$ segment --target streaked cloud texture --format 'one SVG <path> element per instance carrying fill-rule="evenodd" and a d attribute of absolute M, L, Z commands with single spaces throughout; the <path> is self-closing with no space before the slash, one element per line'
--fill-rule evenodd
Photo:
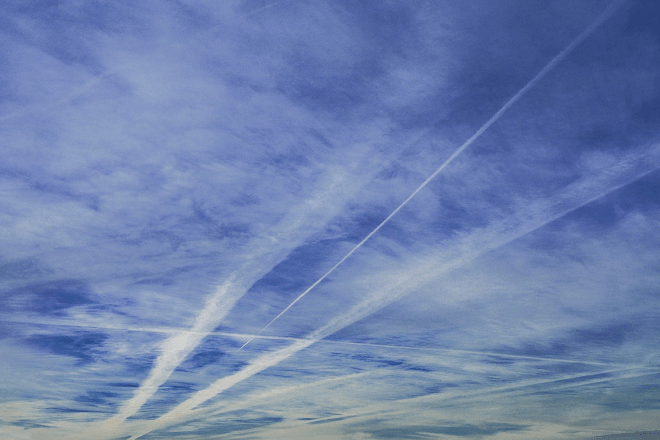
<path fill-rule="evenodd" d="M 660 392 L 660 8 L 652 1 L 342 1 L 25 1 L 6 0 L 0 6 L 0 437 L 10 439 L 257 439 L 606 438 L 614 433 L 657 433 Z"/>

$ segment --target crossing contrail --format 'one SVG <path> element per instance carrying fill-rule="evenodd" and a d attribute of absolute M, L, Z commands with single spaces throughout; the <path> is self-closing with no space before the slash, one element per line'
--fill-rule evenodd
<path fill-rule="evenodd" d="M 635 365 L 624 368 L 612 369 L 587 373 L 571 374 L 551 378 L 526 380 L 515 383 L 483 389 L 466 391 L 446 391 L 439 394 L 431 394 L 415 397 L 402 399 L 386 403 L 378 403 L 363 407 L 356 411 L 344 413 L 344 415 L 352 418 L 361 417 L 377 414 L 382 417 L 386 414 L 400 413 L 402 407 L 407 409 L 402 411 L 413 411 L 416 405 L 427 406 L 431 403 L 436 404 L 446 401 L 472 401 L 499 394 L 525 393 L 527 389 L 538 387 L 554 391 L 560 389 L 571 388 L 652 375 L 657 375 L 660 371 L 656 368 Z M 562 382 L 567 382 L 556 386 L 551 386 Z M 298 424 L 307 424 L 307 420 Z"/>
<path fill-rule="evenodd" d="M 199 391 L 176 407 L 153 422 L 151 429 L 134 436 L 129 440 L 134 440 L 148 432 L 161 428 L 185 417 L 196 407 L 235 385 L 284 360 L 328 336 L 369 315 L 418 288 L 470 262 L 480 256 L 503 246 L 528 234 L 588 204 L 649 174 L 660 169 L 660 144 L 656 144 L 644 154 L 626 156 L 613 166 L 601 172 L 598 176 L 587 178 L 565 187 L 560 193 L 548 199 L 528 205 L 517 217 L 497 224 L 487 230 L 484 234 L 483 240 L 468 240 L 472 243 L 483 243 L 479 248 L 463 249 L 460 242 L 457 246 L 461 248 L 460 257 L 448 262 L 441 256 L 431 260 L 425 265 L 413 265 L 407 277 L 396 277 L 396 282 L 384 282 L 382 288 L 371 292 L 364 300 L 353 307 L 346 313 L 337 317 L 313 332 L 306 338 L 297 340 L 291 345 L 265 354 L 253 360 L 242 370 L 217 380 L 205 389 Z"/>
<path fill-rule="evenodd" d="M 311 334 L 309 339 L 297 341 L 290 346 L 264 355 L 256 359 L 242 370 L 215 382 L 208 388 L 198 392 L 159 419 L 155 420 L 154 424 L 166 423 L 172 417 L 177 417 L 190 411 L 195 407 L 236 384 L 276 364 L 327 336 L 384 306 L 402 296 L 401 292 L 388 289 L 384 294 L 375 294 L 359 304 L 344 315 L 337 318 Z M 607 19 L 623 0 L 617 0 L 608 6 L 589 27 L 588 27 L 511 98 L 405 200 L 384 220 L 334 266 L 297 298 L 259 332 L 260 333 L 274 322 L 317 285 L 327 277 L 379 230 L 419 192 L 507 111 L 513 105 L 601 24 Z M 494 241 L 480 249 L 467 254 L 446 266 L 444 272 L 451 270 L 475 258 L 479 255 L 509 242 L 565 214 L 566 210 L 551 203 L 553 209 L 539 209 L 544 216 L 539 217 L 539 212 L 527 213 L 535 225 L 530 228 L 530 218 L 524 218 L 513 233 L 509 230 Z M 137 402 L 127 411 L 122 411 L 119 420 L 125 418 L 127 414 L 135 412 L 143 402 Z M 152 387 L 144 387 L 143 391 L 145 395 L 151 396 L 154 391 Z M 184 340 L 180 341 L 179 348 L 197 344 L 189 344 Z M 251 337 L 241 348 L 250 343 L 255 337 Z M 568 202 L 572 206 L 569 211 L 576 209 L 575 204 Z M 561 215 L 548 215 L 553 210 Z M 583 206 L 595 197 L 577 206 Z M 580 191 L 580 198 L 584 198 L 584 192 Z M 573 197 L 564 197 L 574 202 Z M 189 335 L 179 335 L 185 339 Z M 603 185 L 598 190 L 602 191 Z"/>
<path fill-rule="evenodd" d="M 375 165 L 360 175 L 359 180 L 351 179 L 351 173 L 355 173 L 357 165 L 353 165 L 350 170 L 340 169 L 331 170 L 319 181 L 318 188 L 310 193 L 309 197 L 294 207 L 271 229 L 272 235 L 255 239 L 237 269 L 228 275 L 223 284 L 217 286 L 214 292 L 209 296 L 190 329 L 173 332 L 160 346 L 160 352 L 146 380 L 134 391 L 133 396 L 120 406 L 118 413 L 103 422 L 102 429 L 109 432 L 114 430 L 128 418 L 137 413 L 174 371 L 201 342 L 208 335 L 215 329 L 242 296 L 262 277 L 270 271 L 307 238 L 321 224 L 325 224 L 339 212 L 345 203 L 371 175 L 379 171 L 379 165 Z"/>
<path fill-rule="evenodd" d="M 283 315 L 294 305 L 331 274 L 377 232 L 411 200 L 455 159 L 477 139 L 513 105 L 531 89 L 551 70 L 569 54 L 583 41 L 593 33 L 614 11 L 624 0 L 615 0 L 580 34 L 564 49 L 558 54 L 523 87 L 515 94 L 485 123 L 466 141 L 438 168 L 423 182 L 393 211 L 361 241 L 356 245 L 339 261 L 315 282 L 296 298 L 283 310 L 256 334 L 259 335 Z M 237 350 L 240 351 L 255 338 L 251 338 Z"/>

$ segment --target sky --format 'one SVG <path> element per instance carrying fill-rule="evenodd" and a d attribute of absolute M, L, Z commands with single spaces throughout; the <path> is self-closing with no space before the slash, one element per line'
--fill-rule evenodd
<path fill-rule="evenodd" d="M 653 0 L 432 0 L 255 0 L 35 1 L 0 1 L 0 437 L 13 440 L 384 439 L 582 439 L 660 430 L 660 25 L 660 5 Z"/>

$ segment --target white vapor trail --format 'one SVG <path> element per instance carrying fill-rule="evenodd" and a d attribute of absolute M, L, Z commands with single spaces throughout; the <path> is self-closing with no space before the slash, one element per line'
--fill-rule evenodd
<path fill-rule="evenodd" d="M 602 195 L 583 201 L 585 192 L 582 187 L 578 192 L 577 201 L 574 194 L 563 192 L 559 198 L 560 205 L 555 202 L 536 211 L 527 211 L 528 217 L 519 219 L 516 225 L 502 225 L 497 231 L 501 236 L 479 249 L 470 249 L 449 264 L 432 260 L 428 263 L 413 270 L 415 276 L 405 277 L 390 284 L 382 291 L 375 292 L 344 315 L 336 318 L 310 335 L 308 339 L 297 341 L 290 346 L 258 357 L 242 370 L 218 380 L 205 390 L 201 390 L 166 414 L 154 421 L 154 425 L 169 424 L 171 420 L 190 412 L 195 407 L 236 384 L 274 365 L 344 327 L 368 315 L 430 280 L 429 275 L 435 277 L 466 263 L 481 254 L 509 242 Z M 148 378 L 135 393 L 132 399 L 125 403 L 116 416 L 106 421 L 101 428 L 105 431 L 111 431 L 127 418 L 136 413 L 183 360 L 219 323 L 233 305 L 258 278 L 235 280 L 239 275 L 233 275 L 210 299 L 197 319 L 192 332 L 184 332 L 168 339 Z M 313 285 L 297 298 L 261 331 L 270 325 L 331 273 L 360 247 L 384 225 L 453 160 L 497 120 L 517 101 L 605 20 L 623 0 L 616 0 L 604 12 L 518 92 L 469 139 L 460 147 L 400 205 L 377 227 Z M 283 232 L 277 238 L 290 243 L 299 241 L 294 232 L 305 223 L 306 211 L 312 211 L 331 201 L 332 191 L 328 191 L 321 197 L 309 199 L 303 212 L 284 222 Z M 601 192 L 603 187 L 611 189 L 612 185 L 603 185 L 603 178 L 587 182 L 587 194 L 593 194 L 594 187 Z M 263 271 L 263 267 L 250 267 L 254 264 L 247 264 L 242 269 L 257 272 Z M 441 270 L 429 271 L 426 267 L 441 264 Z M 254 339 L 250 338 L 243 347 Z M 565 209 L 561 203 L 570 207 Z"/>
<path fill-rule="evenodd" d="M 550 358 L 538 356 L 519 355 L 497 352 L 478 350 L 454 349 L 444 348 L 372 343 L 341 340 L 325 340 L 316 341 L 322 344 L 340 346 L 353 346 L 379 348 L 404 351 L 413 351 L 424 352 L 490 356 L 504 358 L 519 359 L 588 365 L 603 366 L 619 365 L 618 363 L 608 362 L 598 362 L 575 359 L 566 359 L 554 357 Z M 92 324 L 67 321 L 16 319 L 0 318 L 0 322 L 7 323 L 59 327 L 66 327 L 101 330 L 110 330 L 126 332 L 131 332 L 165 334 L 196 333 L 192 330 L 176 327 L 150 327 L 123 325 L 118 325 L 107 323 Z M 287 341 L 292 342 L 305 340 L 305 338 L 286 336 L 259 335 L 218 331 L 198 332 L 208 336 L 218 336 L 242 340 L 251 338 L 276 341 Z"/>
<path fill-rule="evenodd" d="M 303 243 L 310 234 L 337 214 L 342 207 L 344 201 L 350 198 L 378 167 L 374 165 L 356 181 L 346 170 L 328 172 L 326 176 L 320 179 L 318 186 L 319 190 L 313 191 L 306 200 L 292 209 L 271 231 L 271 235 L 255 239 L 237 270 L 228 276 L 223 284 L 217 287 L 214 293 L 210 296 L 190 329 L 171 334 L 161 345 L 160 352 L 148 377 L 134 393 L 133 397 L 122 404 L 118 413 L 102 423 L 101 429 L 106 432 L 112 432 L 129 417 L 135 414 L 169 377 L 178 366 L 201 342 L 206 336 L 210 335 L 241 297 L 250 289 L 252 285 L 272 269 L 295 248 Z"/>
<path fill-rule="evenodd" d="M 518 355 L 513 354 L 478 350 L 452 349 L 446 348 L 412 346 L 405 345 L 381 344 L 340 340 L 326 340 L 315 342 L 328 345 L 368 347 L 394 350 L 457 354 L 490 356 L 504 358 L 519 359 L 588 365 L 603 366 L 619 365 L 618 363 L 608 362 L 598 362 L 575 359 L 565 359 L 554 357 L 550 358 L 538 356 Z M 64 327 L 131 332 L 166 334 L 197 333 L 189 329 L 174 327 L 148 327 L 117 325 L 107 323 L 92 324 L 66 321 L 13 319 L 0 318 L 0 322 L 6 323 L 23 324 L 42 326 Z M 305 338 L 282 336 L 259 335 L 218 331 L 196 332 L 208 336 L 219 336 L 242 340 L 251 338 L 276 341 L 286 341 L 293 342 L 307 339 Z"/>
<path fill-rule="evenodd" d="M 260 334 L 271 325 L 334 271 L 376 233 L 413 198 L 467 148 L 477 139 L 512 106 L 531 89 L 551 70 L 569 54 L 583 41 L 593 33 L 614 11 L 624 0 L 615 0 L 579 35 L 563 50 L 557 55 L 523 87 L 514 95 L 485 123 L 466 141 L 435 171 L 421 184 L 393 211 L 374 229 L 356 245 L 339 261 L 314 283 L 295 299 L 283 310 L 256 334 Z M 252 338 L 237 350 L 239 351 L 247 345 L 255 338 Z"/>
<path fill-rule="evenodd" d="M 572 374 L 558 377 L 542 379 L 530 379 L 515 383 L 483 389 L 467 391 L 446 391 L 440 394 L 433 394 L 397 400 L 392 402 L 374 404 L 363 407 L 356 411 L 343 413 L 343 416 L 352 418 L 369 416 L 375 414 L 382 418 L 386 414 L 392 415 L 396 413 L 418 411 L 419 408 L 425 408 L 431 406 L 437 410 L 437 406 L 440 402 L 449 401 L 473 401 L 479 399 L 488 398 L 500 394 L 522 394 L 529 393 L 528 388 L 540 387 L 554 391 L 559 389 L 572 388 L 614 381 L 660 374 L 660 369 L 643 366 L 630 366 L 625 368 L 612 369 L 588 373 Z M 309 422 L 299 422 L 298 425 L 305 424 Z M 558 386 L 551 386 L 558 383 Z"/>
<path fill-rule="evenodd" d="M 159 355 L 148 377 L 135 392 L 132 398 L 125 402 L 117 414 L 104 422 L 103 429 L 108 430 L 115 428 L 127 418 L 136 413 L 142 406 L 158 389 L 169 377 L 174 370 L 217 325 L 219 319 L 223 318 L 229 310 L 237 298 L 235 293 L 228 291 L 233 287 L 234 277 L 230 277 L 223 285 L 219 287 L 209 300 L 190 331 L 179 332 L 168 337 L 163 344 Z"/>
<path fill-rule="evenodd" d="M 261 403 L 268 399 L 276 398 L 279 396 L 303 392 L 307 391 L 311 388 L 317 388 L 342 382 L 351 381 L 367 377 L 386 374 L 383 372 L 366 371 L 366 372 L 355 373 L 327 378 L 312 382 L 302 384 L 280 387 L 257 393 L 247 396 L 239 401 L 228 404 L 219 404 L 193 410 L 186 416 L 185 420 L 188 421 L 202 418 L 206 419 L 213 416 L 252 407 Z"/>
<path fill-rule="evenodd" d="M 129 440 L 134 440 L 147 433 L 181 420 L 196 407 L 246 379 L 284 360 L 324 338 L 361 319 L 430 282 L 468 263 L 483 254 L 505 245 L 542 227 L 610 193 L 639 179 L 660 168 L 660 144 L 656 144 L 643 155 L 623 157 L 615 166 L 600 171 L 601 175 L 588 177 L 566 187 L 558 194 L 546 200 L 526 205 L 525 210 L 515 217 L 491 226 L 456 244 L 458 257 L 450 261 L 445 261 L 446 255 L 426 258 L 424 264 L 413 263 L 413 267 L 396 274 L 387 274 L 380 277 L 383 287 L 368 293 L 367 297 L 343 315 L 337 317 L 305 338 L 295 341 L 292 345 L 265 354 L 253 360 L 242 370 L 217 380 L 153 422 L 150 429 L 134 436 Z"/>

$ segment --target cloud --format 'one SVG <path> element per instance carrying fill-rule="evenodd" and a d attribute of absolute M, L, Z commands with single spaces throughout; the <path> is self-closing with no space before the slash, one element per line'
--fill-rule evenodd
<path fill-rule="evenodd" d="M 96 351 L 102 346 L 104 341 L 107 337 L 104 333 L 86 332 L 74 332 L 73 334 L 67 335 L 35 335 L 26 339 L 25 343 L 43 350 L 49 351 L 55 354 L 69 356 L 76 358 L 83 364 L 94 360 Z"/>
<path fill-rule="evenodd" d="M 564 58 L 578 45 L 585 39 L 604 21 L 612 14 L 621 1 L 611 4 L 602 14 L 561 52 L 556 56 L 535 76 L 517 92 L 483 125 L 466 141 L 450 155 L 448 159 L 423 182 L 398 206 L 380 223 L 331 268 L 284 309 L 257 333 L 261 333 L 285 313 L 296 303 L 327 277 L 377 232 L 432 180 L 439 174 L 457 157 L 477 139 L 511 107 Z M 239 350 L 251 342 L 249 339 Z"/>
<path fill-rule="evenodd" d="M 526 425 L 518 425 L 498 423 L 488 423 L 483 425 L 443 426 L 417 426 L 395 427 L 388 428 L 382 427 L 367 429 L 363 429 L 363 432 L 367 432 L 377 439 L 419 439 L 430 438 L 434 435 L 448 435 L 458 437 L 488 436 L 497 434 L 501 432 L 520 431 L 525 431 Z"/>
<path fill-rule="evenodd" d="M 506 244 L 557 219 L 578 208 L 640 177 L 657 168 L 657 162 L 649 162 L 647 158 L 658 156 L 657 146 L 645 155 L 628 157 L 607 170 L 602 170 L 594 177 L 576 182 L 551 199 L 526 207 L 516 217 L 464 238 L 453 244 L 460 257 L 448 260 L 445 252 L 435 256 L 426 255 L 424 259 L 408 262 L 407 266 L 394 272 L 380 273 L 369 282 L 360 302 L 347 312 L 332 319 L 326 324 L 309 334 L 306 339 L 299 340 L 287 347 L 264 354 L 251 361 L 244 369 L 217 380 L 204 390 L 198 392 L 154 422 L 154 428 L 168 424 L 173 419 L 178 419 L 197 406 L 238 383 L 276 364 L 322 339 L 371 314 L 397 299 L 416 290 L 435 279 L 469 262 L 481 254 Z"/>
<path fill-rule="evenodd" d="M 517 0 L 494 4 L 375 2 L 356 4 L 322 0 L 309 3 L 248 1 L 237 2 L 142 2 L 138 5 L 67 1 L 32 6 L 11 0 L 0 5 L 0 120 L 0 244 L 0 315 L 3 437 L 85 438 L 137 396 L 116 435 L 140 433 L 169 411 L 209 397 L 158 435 L 192 438 L 218 426 L 251 427 L 230 434 L 237 437 L 370 438 L 370 433 L 350 430 L 350 424 L 388 419 L 392 427 L 486 427 L 487 423 L 518 424 L 509 414 L 528 414 L 529 430 L 500 433 L 515 438 L 597 434 L 598 423 L 613 430 L 620 421 L 649 428 L 655 406 L 647 388 L 657 376 L 596 376 L 610 369 L 657 365 L 657 212 L 660 207 L 657 189 L 658 34 L 649 27 L 655 8 L 627 1 L 477 138 L 346 261 L 239 353 L 235 351 L 367 236 L 518 91 L 608 7 L 600 0 L 554 1 L 540 6 Z M 432 394 L 439 400 L 405 412 L 406 401 Z M 579 375 L 586 379 L 533 387 L 513 386 Z M 511 392 L 478 395 L 478 391 L 508 386 Z M 452 393 L 473 393 L 474 399 L 451 399 Z M 218 396 L 204 389 L 218 380 Z"/>

